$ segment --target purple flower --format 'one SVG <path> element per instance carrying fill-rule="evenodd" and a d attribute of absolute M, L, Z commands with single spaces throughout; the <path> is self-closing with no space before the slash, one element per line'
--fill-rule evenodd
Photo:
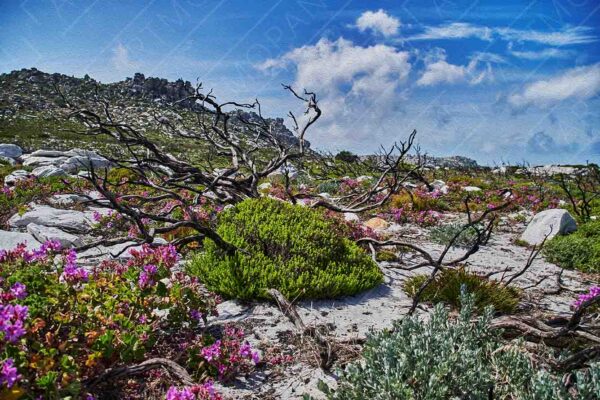
<path fill-rule="evenodd" d="M 27 296 L 26 287 L 25 285 L 19 282 L 16 282 L 10 289 L 10 293 L 17 299 L 22 299 L 26 297 Z"/>
<path fill-rule="evenodd" d="M 588 293 L 579 295 L 577 300 L 573 303 L 574 308 L 579 308 L 583 303 L 594 298 L 598 296 L 600 296 L 600 286 L 594 286 L 590 288 Z"/>
<path fill-rule="evenodd" d="M 61 276 L 67 283 L 87 282 L 89 278 L 88 271 L 83 268 L 77 266 L 76 259 L 77 259 L 77 255 L 75 251 L 71 249 L 68 252 L 65 258 L 65 266 Z"/>
<path fill-rule="evenodd" d="M 255 365 L 259 363 L 260 361 L 260 356 L 258 352 L 259 351 L 252 351 L 251 356 L 252 360 Z"/>
<path fill-rule="evenodd" d="M 189 388 L 184 388 L 180 390 L 175 387 L 171 386 L 167 392 L 166 396 L 166 400 L 195 400 L 196 396 L 193 393 Z"/>
<path fill-rule="evenodd" d="M 190 313 L 190 317 L 195 320 L 200 321 L 202 318 L 202 314 L 200 311 L 196 310 L 191 310 Z"/>
<path fill-rule="evenodd" d="M 14 367 L 14 360 L 11 358 L 7 358 L 2 364 L 0 371 L 0 385 L 6 384 L 7 388 L 11 388 L 21 377 L 18 373 L 16 367 Z"/>
<path fill-rule="evenodd" d="M 138 281 L 138 284 L 141 289 L 144 289 L 153 285 L 154 285 L 154 281 L 152 280 L 151 275 L 144 271 L 143 270 L 140 274 Z"/>
<path fill-rule="evenodd" d="M 219 340 L 218 339 L 215 343 L 210 346 L 204 347 L 201 351 L 202 355 L 207 361 L 211 361 L 215 359 L 220 357 L 221 353 L 221 341 Z"/>
<path fill-rule="evenodd" d="M 26 333 L 24 329 L 24 321 L 28 315 L 28 306 L 14 305 L 9 304 L 7 305 L 0 305 L 0 332 L 4 332 L 4 340 L 13 343 Z"/>

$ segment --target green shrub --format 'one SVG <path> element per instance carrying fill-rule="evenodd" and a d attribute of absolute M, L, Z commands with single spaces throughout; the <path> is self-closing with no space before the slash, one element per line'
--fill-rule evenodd
<path fill-rule="evenodd" d="M 448 244 L 456 234 L 458 234 L 462 229 L 464 225 L 459 223 L 452 223 L 450 224 L 440 225 L 432 228 L 429 233 L 430 240 L 436 243 L 444 245 Z M 462 231 L 454 243 L 455 246 L 460 246 L 467 247 L 476 241 L 478 235 L 476 229 L 472 227 L 470 227 Z"/>
<path fill-rule="evenodd" d="M 394 330 L 377 333 L 370 336 L 363 351 L 363 359 L 348 366 L 341 374 L 337 390 L 333 391 L 321 383 L 321 388 L 330 400 L 386 399 L 420 399 L 435 400 L 458 399 L 529 399 L 533 400 L 570 399 L 591 399 L 600 397 L 600 363 L 592 364 L 588 372 L 581 371 L 575 372 L 577 385 L 570 392 L 561 384 L 561 379 L 544 370 L 537 370 L 517 342 L 508 347 L 490 327 L 492 311 L 488 308 L 482 316 L 473 321 L 474 299 L 470 296 L 463 296 L 463 306 L 457 321 L 451 321 L 447 311 L 438 304 L 429 319 L 423 321 L 416 316 L 404 318 L 394 324 Z"/>
<path fill-rule="evenodd" d="M 343 150 L 338 153 L 335 157 L 335 159 L 341 161 L 349 163 L 353 163 L 358 161 L 359 157 L 349 151 Z"/>
<path fill-rule="evenodd" d="M 469 292 L 473 294 L 475 304 L 480 310 L 488 306 L 493 306 L 496 310 L 506 313 L 513 311 L 516 307 L 520 297 L 517 289 L 510 287 L 503 287 L 497 282 L 467 271 L 463 268 L 456 269 L 445 269 L 438 273 L 433 281 L 424 291 L 421 296 L 422 300 L 436 303 L 443 302 L 456 307 L 460 305 L 461 288 L 464 286 Z M 408 279 L 404 284 L 404 289 L 410 296 L 414 296 L 415 294 L 428 277 L 428 275 L 417 275 Z"/>
<path fill-rule="evenodd" d="M 321 212 L 269 198 L 245 200 L 233 208 L 222 213 L 219 217 L 217 232 L 227 241 L 242 249 L 234 255 L 226 255 L 211 239 L 204 240 L 204 252 L 197 254 L 188 265 L 189 271 L 198 277 L 211 290 L 230 298 L 252 299 L 269 297 L 265 290 L 269 288 L 276 288 L 289 298 L 333 298 L 357 293 L 373 287 L 382 281 L 382 275 L 377 266 L 367 254 L 353 242 L 335 233 L 334 222 L 326 219 Z"/>
<path fill-rule="evenodd" d="M 382 262 L 391 262 L 399 260 L 395 252 L 388 250 L 382 250 L 378 252 L 377 251 L 376 259 L 377 261 Z"/>
<path fill-rule="evenodd" d="M 557 236 L 546 243 L 543 251 L 545 256 L 548 261 L 556 264 L 563 268 L 571 269 L 575 269 L 586 272 L 600 272 L 600 221 L 592 221 L 585 224 L 581 225 L 577 231 L 567 236 Z"/>
<path fill-rule="evenodd" d="M 331 194 L 336 193 L 339 189 L 341 184 L 337 181 L 333 180 L 331 181 L 324 182 L 318 185 L 317 190 L 320 193 L 327 193 Z"/>

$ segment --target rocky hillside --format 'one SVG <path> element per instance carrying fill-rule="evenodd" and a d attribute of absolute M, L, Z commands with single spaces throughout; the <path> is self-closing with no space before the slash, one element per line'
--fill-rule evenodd
<path fill-rule="evenodd" d="M 141 128 L 150 129 L 155 121 L 155 115 L 172 120 L 186 120 L 192 117 L 191 111 L 199 105 L 185 99 L 194 93 L 194 86 L 188 81 L 179 80 L 172 82 L 165 79 L 150 77 L 146 78 L 142 73 L 136 73 L 133 78 L 128 78 L 123 81 L 105 84 L 97 81 L 87 75 L 82 79 L 57 73 L 46 73 L 34 68 L 0 74 L 0 135 L 10 127 L 23 122 L 45 120 L 52 116 L 54 111 L 65 106 L 64 101 L 56 89 L 62 91 L 71 103 L 79 104 L 94 97 L 97 93 L 107 99 L 121 118 Z M 289 145 L 297 141 L 291 131 L 285 126 L 283 118 L 267 118 L 273 129 Z M 252 112 L 241 114 L 248 120 L 258 120 L 258 115 Z M 42 129 L 48 128 L 49 124 L 43 124 Z"/>

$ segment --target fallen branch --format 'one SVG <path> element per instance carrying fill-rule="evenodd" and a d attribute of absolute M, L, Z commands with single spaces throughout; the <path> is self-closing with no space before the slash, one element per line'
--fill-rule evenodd
<path fill-rule="evenodd" d="M 187 386 L 192 386 L 197 384 L 183 367 L 171 360 L 164 358 L 152 358 L 135 365 L 125 366 L 121 367 L 109 368 L 97 377 L 91 378 L 84 382 L 84 386 L 89 390 L 97 386 L 105 383 L 114 382 L 124 378 L 128 378 L 132 376 L 139 375 L 154 369 L 163 369 L 183 384 Z"/>
<path fill-rule="evenodd" d="M 317 328 L 307 327 L 302 320 L 297 311 L 294 305 L 289 302 L 281 292 L 273 288 L 268 290 L 268 293 L 272 296 L 279 306 L 284 315 L 292 322 L 300 334 L 309 336 L 315 339 L 320 348 L 320 352 L 321 368 L 326 370 L 330 368 L 334 360 L 333 353 L 330 341 L 322 334 L 321 334 Z"/>

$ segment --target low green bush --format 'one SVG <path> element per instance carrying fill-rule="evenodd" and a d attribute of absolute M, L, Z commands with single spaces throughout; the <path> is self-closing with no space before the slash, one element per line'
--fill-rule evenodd
<path fill-rule="evenodd" d="M 336 232 L 334 222 L 325 218 L 322 212 L 268 198 L 245 200 L 233 208 L 225 211 L 219 216 L 217 232 L 223 239 L 243 250 L 227 256 L 211 239 L 204 240 L 204 251 L 196 255 L 188 265 L 190 273 L 197 276 L 209 289 L 229 298 L 251 299 L 270 298 L 265 289 L 276 288 L 289 298 L 333 298 L 357 293 L 373 287 L 382 281 L 382 274 L 369 255 L 354 243 Z"/>
<path fill-rule="evenodd" d="M 453 239 L 455 235 L 461 232 L 454 243 L 455 246 L 464 247 L 468 247 L 474 243 L 478 236 L 476 229 L 472 227 L 467 228 L 466 230 L 462 230 L 464 225 L 458 223 L 451 223 L 434 227 L 430 230 L 429 235 L 430 240 L 439 244 L 446 245 Z"/>
<path fill-rule="evenodd" d="M 436 303 L 446 303 L 456 307 L 460 306 L 460 301 L 461 291 L 463 286 L 473 295 L 476 307 L 481 310 L 487 306 L 492 306 L 498 311 L 505 313 L 512 312 L 518 304 L 520 297 L 518 290 L 511 287 L 504 287 L 497 282 L 467 271 L 463 268 L 456 269 L 445 269 L 438 273 L 431 284 L 425 289 L 421 296 L 421 300 Z M 414 296 L 418 290 L 428 277 L 428 275 L 417 275 L 408 279 L 404 284 L 404 289 L 410 296 Z"/>
<path fill-rule="evenodd" d="M 547 260 L 558 265 L 563 268 L 572 269 L 576 269 L 585 272 L 600 272 L 600 221 L 592 221 L 581 225 L 577 231 L 567 236 L 556 236 L 545 244 L 543 252 Z"/>
<path fill-rule="evenodd" d="M 576 385 L 567 390 L 560 378 L 543 369 L 537 369 L 517 341 L 508 346 L 500 340 L 498 333 L 489 327 L 493 311 L 489 308 L 474 321 L 473 309 L 476 301 L 473 297 L 462 295 L 463 306 L 456 321 L 450 320 L 448 311 L 438 304 L 429 318 L 424 321 L 416 316 L 405 318 L 395 323 L 393 331 L 384 331 L 370 336 L 363 351 L 363 359 L 348 366 L 338 381 L 338 387 L 334 392 L 321 382 L 320 386 L 329 400 L 390 399 L 420 399 L 435 400 L 458 399 L 523 399 L 540 400 L 595 399 L 600 398 L 600 363 L 592 364 L 588 371 L 574 372 Z"/>

